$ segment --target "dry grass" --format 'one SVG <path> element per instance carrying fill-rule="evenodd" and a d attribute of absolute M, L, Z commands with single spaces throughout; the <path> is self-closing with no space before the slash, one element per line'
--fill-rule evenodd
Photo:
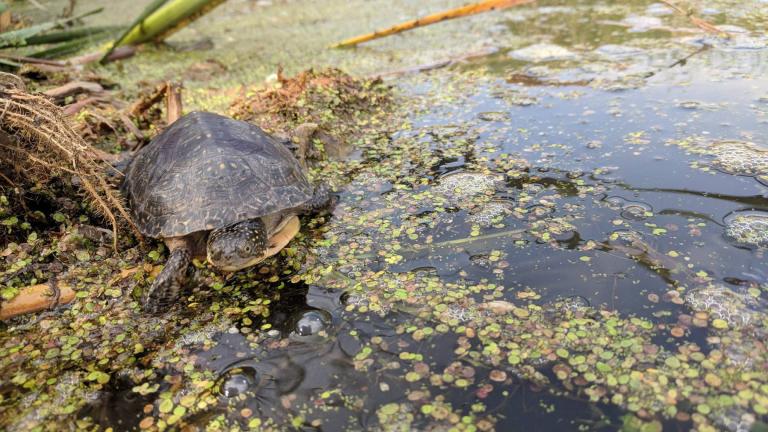
<path fill-rule="evenodd" d="M 377 107 L 386 104 L 389 99 L 388 93 L 381 91 L 383 84 L 379 79 L 361 79 L 355 78 L 337 69 L 314 70 L 310 69 L 290 78 L 285 77 L 279 72 L 277 85 L 262 89 L 249 96 L 236 101 L 230 109 L 231 115 L 236 118 L 255 123 L 267 130 L 279 133 L 286 132 L 303 123 L 311 122 L 331 131 L 338 125 L 352 124 L 355 117 L 369 113 Z"/>

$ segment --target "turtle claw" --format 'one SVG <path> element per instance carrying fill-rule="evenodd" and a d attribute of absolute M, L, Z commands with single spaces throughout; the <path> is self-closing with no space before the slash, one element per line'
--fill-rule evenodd
<path fill-rule="evenodd" d="M 188 250 L 184 249 L 175 249 L 171 253 L 163 269 L 143 296 L 142 299 L 142 308 L 145 312 L 152 313 L 159 313 L 164 312 L 170 308 L 172 304 L 178 297 L 188 278 L 188 269 L 191 263 L 191 256 Z"/>

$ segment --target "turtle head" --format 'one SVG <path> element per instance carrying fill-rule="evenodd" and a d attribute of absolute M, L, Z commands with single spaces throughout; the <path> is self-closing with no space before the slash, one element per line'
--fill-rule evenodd
<path fill-rule="evenodd" d="M 236 271 L 256 264 L 264 260 L 267 256 L 267 235 L 265 223 L 259 218 L 244 221 L 212 231 L 209 235 L 207 243 L 207 261 L 223 271 Z"/>

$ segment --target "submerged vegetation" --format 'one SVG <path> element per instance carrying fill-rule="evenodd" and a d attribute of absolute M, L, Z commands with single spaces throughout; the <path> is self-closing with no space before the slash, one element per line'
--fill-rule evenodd
<path fill-rule="evenodd" d="M 307 2 L 269 4 L 246 16 L 249 5 L 226 2 L 204 19 L 217 48 L 202 54 L 151 47 L 121 64 L 94 65 L 84 70 L 21 72 L 27 84 L 9 76 L 3 101 L 22 99 L 49 110 L 29 124 L 9 124 L 15 117 L 1 116 L 6 145 L 29 152 L 40 146 L 49 158 L 40 177 L 7 174 L 40 169 L 3 158 L 0 212 L 3 234 L 0 296 L 7 301 L 28 285 L 67 286 L 76 292 L 71 304 L 0 323 L 0 429 L 227 430 L 513 430 L 535 426 L 547 430 L 762 430 L 768 427 L 768 277 L 765 270 L 768 223 L 766 144 L 768 139 L 766 4 L 717 1 L 692 13 L 717 26 L 716 33 L 662 3 L 530 5 L 421 29 L 353 51 L 321 50 L 343 36 L 321 27 L 305 41 L 286 40 L 273 48 L 271 38 L 303 31 Z M 120 150 L 141 148 L 167 123 L 160 102 L 177 76 L 191 77 L 183 98 L 187 109 L 214 109 L 261 126 L 304 155 L 312 178 L 330 182 L 340 200 L 331 214 L 303 220 L 302 232 L 279 255 L 251 269 L 226 276 L 199 262 L 194 285 L 166 315 L 143 315 L 138 299 L 162 267 L 166 248 L 158 243 L 138 244 L 127 229 L 114 234 L 104 213 L 121 214 L 108 186 L 119 182 Z M 384 10 L 373 26 L 360 22 L 359 8 L 323 2 L 311 17 L 351 23 L 350 35 L 397 21 Z M 237 60 L 250 35 L 219 33 L 225 22 L 237 28 L 270 26 L 260 57 Z M 303 55 L 269 78 L 283 51 L 301 43 Z M 45 98 L 32 91 L 52 91 L 71 81 L 88 82 L 75 93 Z M 478 44 L 458 35 L 472 34 L 497 48 L 474 57 Z M 203 32 L 187 28 L 168 43 L 184 44 Z M 100 212 L 87 183 L 109 182 L 94 195 L 109 204 Z M 42 121 L 54 114 L 56 133 L 40 134 Z M 49 152 L 64 136 L 81 147 L 58 146 L 67 156 Z M 309 66 L 346 64 L 354 74 L 331 68 Z M 172 71 L 195 61 L 194 73 Z M 77 150 L 94 152 L 82 162 Z"/>

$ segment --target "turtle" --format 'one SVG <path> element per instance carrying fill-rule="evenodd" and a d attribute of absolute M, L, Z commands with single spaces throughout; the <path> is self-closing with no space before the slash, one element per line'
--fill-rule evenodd
<path fill-rule="evenodd" d="M 142 297 L 141 304 L 145 312 L 158 313 L 170 308 L 193 273 L 192 259 L 200 259 L 225 272 L 233 272 L 256 264 L 279 251 L 299 232 L 299 215 L 316 213 L 329 208 L 335 198 L 326 185 L 310 183 L 302 166 L 287 145 L 255 125 L 209 112 L 194 111 L 178 119 L 137 152 L 128 165 L 121 188 L 136 226 L 144 236 L 163 240 L 170 253 L 164 267 Z"/>

